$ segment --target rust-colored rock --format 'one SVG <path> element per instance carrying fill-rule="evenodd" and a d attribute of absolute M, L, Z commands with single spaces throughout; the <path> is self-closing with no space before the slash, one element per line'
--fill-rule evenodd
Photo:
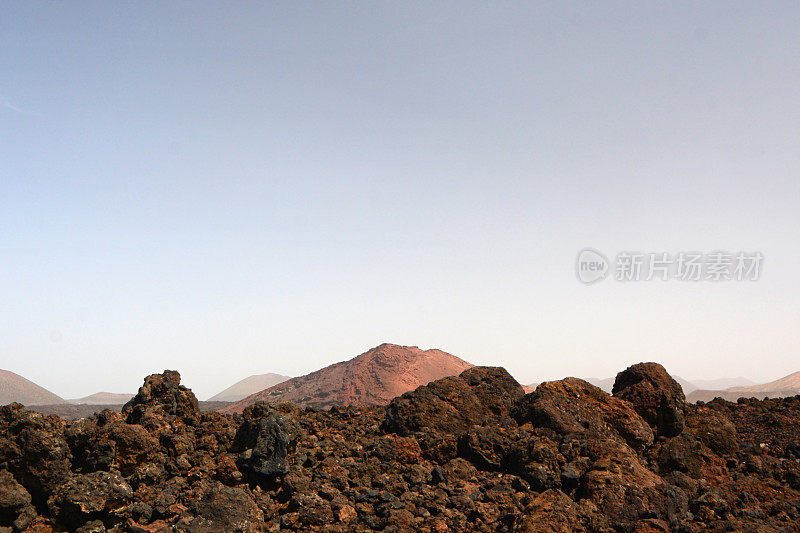
<path fill-rule="evenodd" d="M 684 428 L 685 397 L 681 386 L 667 372 L 662 365 L 650 362 L 633 365 L 617 375 L 612 391 L 614 396 L 627 401 L 631 403 L 636 411 L 655 429 L 658 434 L 668 437 L 673 437 L 679 434 Z"/>
<path fill-rule="evenodd" d="M 462 432 L 474 425 L 483 425 L 490 422 L 498 422 L 508 418 L 515 401 L 524 396 L 524 390 L 508 373 L 505 369 L 497 367 L 475 367 L 464 371 L 460 375 L 441 379 L 396 398 L 389 404 L 384 427 L 389 431 L 404 435 L 420 432 L 441 432 L 454 434 Z"/>
<path fill-rule="evenodd" d="M 181 419 L 187 424 L 196 424 L 200 412 L 198 402 L 192 391 L 181 385 L 179 372 L 172 370 L 166 370 L 161 374 L 154 374 L 147 377 L 136 395 L 123 406 L 122 412 L 129 424 L 152 424 L 164 417 L 173 416 Z"/>
<path fill-rule="evenodd" d="M 634 448 L 640 450 L 653 443 L 654 436 L 650 427 L 627 402 L 614 398 L 599 388 L 583 380 L 570 377 L 563 380 L 541 383 L 534 392 L 527 395 L 518 402 L 514 410 L 514 416 L 519 423 L 530 423 L 535 427 L 547 427 L 562 435 L 575 434 L 591 434 L 608 438 L 620 438 Z"/>

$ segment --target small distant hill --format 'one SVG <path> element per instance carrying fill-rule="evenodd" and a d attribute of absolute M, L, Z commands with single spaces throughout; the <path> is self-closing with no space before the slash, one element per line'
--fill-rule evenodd
<path fill-rule="evenodd" d="M 767 383 L 748 386 L 740 386 L 732 387 L 721 390 L 697 390 L 686 396 L 689 402 L 705 401 L 709 401 L 717 397 L 720 397 L 729 401 L 735 401 L 741 397 L 754 397 L 760 399 L 767 397 L 776 398 L 781 397 L 794 396 L 800 394 L 800 371 L 794 373 L 774 381 Z"/>
<path fill-rule="evenodd" d="M 99 392 L 79 399 L 70 399 L 66 401 L 70 404 L 109 405 L 124 404 L 135 395 L 132 393 L 121 393 Z"/>
<path fill-rule="evenodd" d="M 250 395 L 291 379 L 291 377 L 272 373 L 256 375 L 250 376 L 236 383 L 210 398 L 208 401 L 212 401 L 235 402 L 243 399 Z"/>
<path fill-rule="evenodd" d="M 732 378 L 710 379 L 697 379 L 691 381 L 699 390 L 721 390 L 736 387 L 747 387 L 757 385 L 757 383 L 744 377 L 736 377 Z"/>
<path fill-rule="evenodd" d="M 610 394 L 612 390 L 616 377 L 611 377 L 602 379 L 598 378 L 587 378 L 584 380 L 602 389 Z M 680 377 L 672 374 L 672 378 L 676 380 L 681 386 L 685 394 L 686 394 L 697 389 L 697 385 L 693 382 L 688 381 Z"/>
<path fill-rule="evenodd" d="M 65 403 L 65 400 L 42 387 L 10 371 L 4 370 L 0 370 L 0 405 L 4 405 L 15 402 L 28 406 L 32 405 L 61 404 Z"/>
<path fill-rule="evenodd" d="M 397 396 L 433 381 L 448 376 L 457 375 L 473 365 L 455 356 L 436 349 L 422 350 L 415 346 L 402 346 L 391 344 L 382 344 L 352 359 L 334 364 L 304 376 L 295 377 L 246 398 L 221 411 L 230 413 L 242 411 L 247 406 L 259 401 L 278 402 L 290 402 L 300 406 L 308 406 L 318 408 L 328 408 L 334 405 L 384 405 Z"/>
<path fill-rule="evenodd" d="M 585 381 L 589 382 L 589 383 L 598 387 L 606 392 L 611 393 L 616 377 L 610 378 L 586 378 Z"/>

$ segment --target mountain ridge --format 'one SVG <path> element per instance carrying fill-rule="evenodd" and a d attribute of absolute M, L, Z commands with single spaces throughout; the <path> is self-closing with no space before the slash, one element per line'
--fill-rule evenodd
<path fill-rule="evenodd" d="M 222 401 L 235 402 L 243 399 L 250 395 L 291 379 L 292 377 L 274 373 L 266 373 L 249 376 L 237 382 L 211 397 L 206 401 Z"/>
<path fill-rule="evenodd" d="M 67 399 L 66 402 L 70 404 L 77 405 L 85 404 L 92 405 L 109 405 L 124 404 L 135 395 L 132 393 L 114 393 L 102 391 L 81 398 L 73 399 Z"/>
<path fill-rule="evenodd" d="M 735 401 L 742 397 L 754 397 L 760 399 L 768 397 L 775 398 L 794 396 L 800 394 L 800 370 L 773 381 L 766 383 L 744 386 L 732 387 L 719 390 L 707 390 L 703 389 L 694 391 L 687 395 L 687 400 L 692 402 L 703 401 L 710 401 L 717 397 L 725 399 L 729 401 Z"/>
<path fill-rule="evenodd" d="M 67 403 L 64 399 L 41 386 L 11 371 L 0 369 L 0 405 L 4 405 L 16 402 L 25 405 L 35 405 L 56 404 Z"/>
<path fill-rule="evenodd" d="M 393 398 L 437 379 L 457 374 L 473 365 L 453 355 L 437 349 L 423 350 L 416 346 L 406 346 L 384 343 L 351 359 L 338 362 L 303 376 L 296 377 L 249 396 L 222 411 L 227 413 L 240 412 L 246 407 L 259 401 L 280 402 L 286 401 L 302 406 L 328 408 L 334 405 L 385 405 Z"/>

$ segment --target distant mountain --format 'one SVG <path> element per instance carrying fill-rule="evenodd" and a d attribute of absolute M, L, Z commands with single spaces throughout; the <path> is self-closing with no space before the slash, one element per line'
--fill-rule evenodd
<path fill-rule="evenodd" d="M 676 380 L 681 386 L 683 390 L 684 394 L 688 394 L 693 391 L 698 389 L 698 386 L 693 382 L 684 379 L 676 375 L 672 375 L 672 378 Z"/>
<path fill-rule="evenodd" d="M 435 380 L 460 373 L 473 365 L 455 356 L 436 349 L 428 350 L 391 344 L 383 344 L 352 359 L 334 364 L 304 376 L 296 377 L 252 395 L 221 411 L 224 412 L 240 412 L 247 406 L 259 401 L 279 402 L 286 401 L 302 406 L 328 408 L 334 405 L 385 405 L 393 398 Z"/>
<path fill-rule="evenodd" d="M 598 378 L 587 378 L 586 381 L 600 388 L 606 392 L 611 393 L 616 377 L 600 379 Z M 672 378 L 676 380 L 681 386 L 685 394 L 695 390 L 698 388 L 695 383 L 687 381 L 679 376 L 672 375 Z"/>
<path fill-rule="evenodd" d="M 100 392 L 78 399 L 72 399 L 66 400 L 67 403 L 76 405 L 80 404 L 95 405 L 109 405 L 124 404 L 135 395 L 132 393 L 119 393 Z"/>
<path fill-rule="evenodd" d="M 687 400 L 691 402 L 704 401 L 710 401 L 716 397 L 720 397 L 730 401 L 735 401 L 741 397 L 753 397 L 761 399 L 768 397 L 774 398 L 781 397 L 794 396 L 800 394 L 800 371 L 768 383 L 748 386 L 742 386 L 732 387 L 721 390 L 698 390 L 687 396 Z"/>
<path fill-rule="evenodd" d="M 707 390 L 721 390 L 734 387 L 746 387 L 756 385 L 758 383 L 743 377 L 736 377 L 732 378 L 710 379 L 698 379 L 691 381 L 698 389 Z"/>
<path fill-rule="evenodd" d="M 742 387 L 734 387 L 727 390 L 738 392 L 760 392 L 789 391 L 795 394 L 800 394 L 800 371 L 798 371 L 782 378 L 768 383 Z"/>
<path fill-rule="evenodd" d="M 283 382 L 287 381 L 290 377 L 272 373 L 257 375 L 250 376 L 238 382 L 212 397 L 207 401 L 216 401 L 235 402 L 243 399 L 251 395 Z"/>
<path fill-rule="evenodd" d="M 12 372 L 5 370 L 0 370 L 0 405 L 4 405 L 15 402 L 28 406 L 32 405 L 61 404 L 65 403 L 65 400 L 42 387 Z"/>
<path fill-rule="evenodd" d="M 591 384 L 596 386 L 610 394 L 611 393 L 616 377 L 606 378 L 602 379 L 598 378 L 587 378 L 584 380 Z"/>

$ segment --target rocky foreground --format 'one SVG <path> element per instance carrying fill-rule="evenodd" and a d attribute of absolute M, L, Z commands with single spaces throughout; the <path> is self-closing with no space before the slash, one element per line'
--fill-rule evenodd
<path fill-rule="evenodd" d="M 300 409 L 289 404 L 256 403 L 237 415 L 200 411 L 195 396 L 181 384 L 177 371 L 150 376 L 120 414 L 107 410 L 91 418 L 71 421 L 28 411 L 17 403 L 0 408 L 0 531 L 158 532 L 269 531 L 619 531 L 797 531 L 800 520 L 800 397 L 686 405 L 681 387 L 656 363 L 632 365 L 617 376 L 612 395 L 575 377 L 542 384 L 530 395 L 502 368 L 474 367 L 395 398 L 388 407 Z"/>

